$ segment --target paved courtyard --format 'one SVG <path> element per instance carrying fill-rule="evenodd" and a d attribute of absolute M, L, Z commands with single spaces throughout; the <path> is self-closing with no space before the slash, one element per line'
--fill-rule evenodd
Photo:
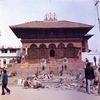
<path fill-rule="evenodd" d="M 95 94 L 90 94 L 90 95 L 82 91 L 72 90 L 65 90 L 49 89 L 31 89 L 33 88 L 28 89 L 24 89 L 21 87 L 16 86 L 12 86 L 8 88 L 12 89 L 11 90 L 11 94 L 9 96 L 8 94 L 4 95 L 0 95 L 0 100 L 100 100 L 100 96 L 96 96 Z M 0 87 L 0 94 L 1 92 L 1 85 Z"/>

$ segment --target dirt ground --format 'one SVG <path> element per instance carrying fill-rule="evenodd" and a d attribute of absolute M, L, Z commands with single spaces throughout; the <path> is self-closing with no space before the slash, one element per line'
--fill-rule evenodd
<path fill-rule="evenodd" d="M 29 88 L 31 89 L 25 89 L 21 87 L 17 86 L 11 86 L 9 87 L 11 90 L 11 94 L 0 95 L 0 100 L 53 100 L 51 99 L 56 100 L 100 100 L 100 96 L 97 96 L 93 94 L 90 94 L 90 95 L 84 92 L 85 91 L 70 90 L 65 90 L 61 91 L 63 90 L 51 89 L 35 89 Z M 0 94 L 1 92 L 1 85 L 0 87 Z"/>
<path fill-rule="evenodd" d="M 100 100 L 100 96 L 96 96 L 94 92 L 90 93 L 92 94 L 87 94 L 85 90 L 85 88 L 79 88 L 81 85 L 80 80 L 78 83 L 75 79 L 76 76 L 71 75 L 69 74 L 71 73 L 67 74 L 64 72 L 63 71 L 63 76 L 56 76 L 54 75 L 52 79 L 50 76 L 50 80 L 47 76 L 45 77 L 43 77 L 43 75 L 37 79 L 41 80 L 39 81 L 42 82 L 44 83 L 42 84 L 46 87 L 44 88 L 40 88 L 36 89 L 30 88 L 26 89 L 21 86 L 18 86 L 18 79 L 22 78 L 21 75 L 22 73 L 22 71 L 21 67 L 19 71 L 19 67 L 18 68 L 17 72 L 20 71 L 21 73 L 17 73 L 19 74 L 17 76 L 9 77 L 9 82 L 8 86 L 11 91 L 11 92 L 10 96 L 9 94 L 1 95 L 0 96 L 0 100 L 52 100 L 50 99 L 57 100 Z M 31 71 L 33 71 L 33 69 L 30 69 L 30 70 L 26 68 L 27 69 L 23 69 L 24 77 L 26 78 L 25 76 L 28 76 L 28 74 L 26 74 L 25 74 L 28 70 L 28 73 Z M 1 84 L 0 86 L 0 94 L 1 94 L 2 90 Z M 81 77 L 77 79 L 82 79 L 82 77 Z M 14 69 L 15 71 L 15 66 Z M 82 83 L 82 80 L 81 81 Z"/>

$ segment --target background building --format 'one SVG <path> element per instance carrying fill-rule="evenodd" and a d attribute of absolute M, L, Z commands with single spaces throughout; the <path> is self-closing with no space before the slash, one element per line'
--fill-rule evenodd
<path fill-rule="evenodd" d="M 1 47 L 0 50 L 0 68 L 4 68 L 5 67 L 6 68 L 9 63 L 14 62 L 15 63 L 20 62 L 20 58 L 21 50 L 20 48 L 15 48 L 11 47 L 13 48 L 9 47 L 11 48 L 7 47 L 8 48 L 4 47 Z M 19 60 L 19 61 L 18 62 L 18 60 Z"/>

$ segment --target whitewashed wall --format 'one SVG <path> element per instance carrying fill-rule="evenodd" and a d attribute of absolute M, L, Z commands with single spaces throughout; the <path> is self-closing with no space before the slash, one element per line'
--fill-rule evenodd
<path fill-rule="evenodd" d="M 9 64 L 10 60 L 14 58 L 20 57 L 20 52 L 22 51 L 18 50 L 17 49 L 16 53 L 11 53 L 10 54 L 9 49 L 7 53 L 2 53 L 0 50 L 0 67 L 2 68 L 6 67 L 5 68 L 8 66 L 6 65 Z M 6 64 L 4 64 L 4 58 L 6 60 Z"/>
<path fill-rule="evenodd" d="M 96 65 L 98 65 L 99 64 L 100 54 L 95 52 L 89 52 L 91 53 L 83 52 L 82 53 L 82 61 L 85 61 L 86 57 L 89 61 L 90 62 L 94 63 L 92 64 L 95 65 L 94 62 L 93 56 L 94 57 L 95 55 L 96 59 Z"/>

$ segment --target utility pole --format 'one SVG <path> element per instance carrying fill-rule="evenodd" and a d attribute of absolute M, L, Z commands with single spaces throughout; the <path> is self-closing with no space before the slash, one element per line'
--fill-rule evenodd
<path fill-rule="evenodd" d="M 99 9 L 99 5 L 100 1 L 98 0 L 94 0 L 94 4 L 96 8 L 98 21 L 99 29 L 100 32 L 100 20 Z"/>

